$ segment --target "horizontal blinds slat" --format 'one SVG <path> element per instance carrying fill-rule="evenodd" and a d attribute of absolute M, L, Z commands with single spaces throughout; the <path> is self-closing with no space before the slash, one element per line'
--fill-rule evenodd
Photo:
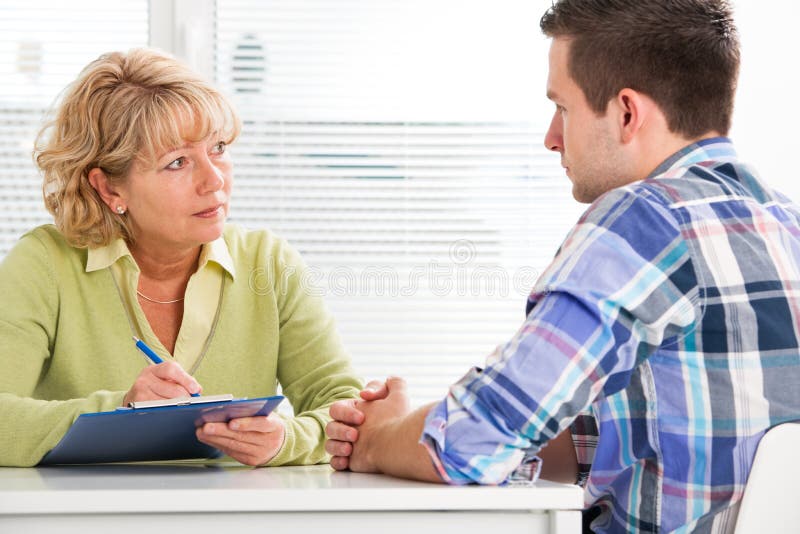
<path fill-rule="evenodd" d="M 409 392 L 415 403 L 439 399 L 445 395 L 448 385 L 459 378 L 473 365 L 483 366 L 486 355 L 493 351 L 496 345 L 505 342 L 520 324 L 524 316 L 524 297 L 513 295 L 502 301 L 493 300 L 486 297 L 456 300 L 432 297 L 408 299 L 388 298 L 384 299 L 366 298 L 351 294 L 343 297 L 326 297 L 339 325 L 343 341 L 352 354 L 357 371 L 366 379 L 381 379 L 391 375 L 404 376 L 409 382 Z"/>
<path fill-rule="evenodd" d="M 381 114 L 409 120 L 415 118 L 455 117 L 460 121 L 500 114 L 508 122 L 536 116 L 530 95 L 543 92 L 545 70 L 528 67 L 536 51 L 545 52 L 547 41 L 529 27 L 540 15 L 538 7 L 524 0 L 481 1 L 465 3 L 452 0 L 348 3 L 316 1 L 266 1 L 250 4 L 249 10 L 240 4 L 218 1 L 217 77 L 222 86 L 238 96 L 243 109 L 250 111 L 260 106 L 267 116 L 288 120 L 300 114 L 310 117 L 341 117 L 348 120 Z"/>
<path fill-rule="evenodd" d="M 148 36 L 147 0 L 135 0 L 115 5 L 111 10 L 107 3 L 94 0 L 74 0 L 67 3 L 52 1 L 32 0 L 24 2 L 6 2 L 0 5 L 0 77 L 4 81 L 0 86 L 0 110 L 16 109 L 36 115 L 36 123 L 40 120 L 40 107 L 49 105 L 61 89 L 75 78 L 81 68 L 102 53 L 114 50 L 123 50 L 136 46 L 146 45 Z"/>
<path fill-rule="evenodd" d="M 552 111 L 533 104 L 543 90 L 546 65 L 535 63 L 537 46 L 545 57 L 545 41 L 529 30 L 539 8 L 525 1 L 381 0 L 371 2 L 312 0 L 218 0 L 216 71 L 218 82 L 237 102 L 245 122 L 241 137 L 231 149 L 237 167 L 231 217 L 246 226 L 271 228 L 301 251 L 335 317 L 358 370 L 368 379 L 397 374 L 409 377 L 412 395 L 417 403 L 442 397 L 448 385 L 512 334 L 523 318 L 525 299 L 536 275 L 544 269 L 580 209 L 573 201 L 557 155 L 545 149 L 542 138 Z M 433 279 L 433 267 L 449 269 L 450 279 Z M 445 27 L 449 39 L 440 39 Z"/>
<path fill-rule="evenodd" d="M 102 53 L 146 45 L 148 37 L 148 0 L 134 0 L 110 5 L 103 0 L 72 0 L 67 3 L 59 1 L 26 0 L 0 3 L 0 143 L 0 209 L 3 213 L 0 223 L 0 259 L 21 235 L 36 225 L 52 222 L 52 217 L 44 209 L 41 190 L 41 178 L 31 159 L 34 139 L 43 122 L 45 113 L 65 85 L 73 80 L 84 66 Z"/>
<path fill-rule="evenodd" d="M 515 23 L 530 7 L 521 2 L 386 1 L 270 1 L 218 0 L 217 73 L 221 86 L 234 97 L 245 123 L 242 136 L 232 148 L 236 176 L 231 220 L 254 228 L 267 227 L 291 241 L 325 285 L 323 291 L 360 373 L 369 379 L 392 373 L 411 377 L 411 393 L 418 402 L 440 397 L 449 383 L 513 333 L 522 318 L 527 284 L 544 268 L 579 210 L 569 199 L 569 185 L 555 156 L 541 144 L 549 115 L 530 107 L 530 97 L 543 89 L 544 66 L 532 66 L 529 23 Z M 62 22 L 40 49 L 20 44 L 22 10 L 6 18 L 0 8 L 0 71 L 6 84 L 0 91 L 0 178 L 4 221 L 0 226 L 0 256 L 25 229 L 50 219 L 41 205 L 41 179 L 29 160 L 32 140 L 52 99 L 85 63 L 101 52 L 143 44 L 146 39 L 146 2 L 128 3 L 137 13 L 93 8 L 94 3 L 72 2 L 68 8 L 53 2 L 28 37 L 57 20 Z M 426 270 L 422 281 L 412 277 L 434 261 L 452 267 L 452 293 L 445 295 Z M 93 33 L 80 29 L 81 19 L 96 23 L 90 16 L 59 15 L 57 8 L 112 13 L 116 19 Z M 504 295 L 497 299 L 477 271 L 496 265 L 508 278 Z M 492 39 L 464 40 L 464 24 L 505 28 Z M 446 72 L 419 51 L 434 55 L 448 45 L 454 52 Z M 408 42 L 409 20 L 419 20 L 422 12 L 431 28 L 416 29 L 415 42 Z M 507 61 L 524 42 L 524 69 Z M 441 43 L 441 23 L 450 26 L 448 43 Z M 459 288 L 461 274 L 480 283 Z M 119 21 L 141 24 L 127 34 Z M 369 270 L 396 269 L 379 276 L 370 278 Z M 441 15 L 458 8 L 460 21 Z M 470 58 L 467 72 L 455 51 Z M 251 29 L 258 39 L 242 39 Z M 527 28 L 516 37 L 513 27 Z M 466 257 L 453 256 L 466 247 Z M 86 43 L 69 44 L 74 37 Z"/>

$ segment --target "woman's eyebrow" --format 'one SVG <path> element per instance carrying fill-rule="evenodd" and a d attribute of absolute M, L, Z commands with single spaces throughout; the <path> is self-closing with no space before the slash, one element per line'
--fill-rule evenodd
<path fill-rule="evenodd" d="M 171 153 L 179 150 L 189 148 L 191 147 L 191 143 L 187 142 L 181 146 L 177 146 L 166 150 L 158 156 L 159 160 Z"/>

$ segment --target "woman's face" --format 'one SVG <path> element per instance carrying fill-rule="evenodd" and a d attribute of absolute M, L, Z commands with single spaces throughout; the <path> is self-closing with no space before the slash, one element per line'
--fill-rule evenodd
<path fill-rule="evenodd" d="M 232 182 L 232 163 L 224 142 L 215 137 L 199 142 L 186 142 L 182 146 L 168 149 L 158 156 L 154 168 L 145 168 L 142 164 L 134 163 L 126 180 L 119 190 L 126 206 L 136 246 L 149 249 L 152 254 L 160 250 L 176 252 L 197 247 L 220 237 L 228 214 Z"/>

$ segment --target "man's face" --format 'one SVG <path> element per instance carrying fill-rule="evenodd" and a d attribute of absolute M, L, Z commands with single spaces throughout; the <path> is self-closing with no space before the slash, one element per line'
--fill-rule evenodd
<path fill-rule="evenodd" d="M 568 73 L 568 55 L 571 41 L 561 37 L 553 39 L 549 55 L 549 72 L 547 84 L 547 95 L 557 106 L 545 139 L 546 147 L 561 154 L 561 163 L 573 185 L 573 196 L 578 202 L 590 203 L 607 191 L 630 181 L 626 179 L 621 164 L 621 145 L 613 114 L 609 113 L 599 117 L 590 107 L 583 92 Z"/>

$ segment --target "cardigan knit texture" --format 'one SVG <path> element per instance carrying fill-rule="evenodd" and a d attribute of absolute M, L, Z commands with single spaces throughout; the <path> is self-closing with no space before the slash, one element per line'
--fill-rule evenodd
<path fill-rule="evenodd" d="M 80 414 L 117 409 L 146 362 L 131 340 L 131 327 L 110 268 L 86 273 L 87 250 L 72 247 L 53 225 L 44 225 L 25 234 L 0 264 L 0 401 L 0 466 L 33 466 L 56 445 Z M 267 465 L 314 464 L 330 460 L 324 449 L 324 428 L 329 419 L 328 406 L 337 400 L 356 397 L 361 386 L 318 292 L 307 286 L 307 268 L 295 250 L 266 230 L 249 231 L 227 224 L 223 235 L 236 269 L 235 281 L 227 272 L 216 321 L 211 331 L 207 350 L 193 367 L 193 374 L 207 395 L 230 393 L 239 398 L 275 395 L 279 383 L 295 414 L 285 417 L 285 441 L 279 452 Z"/>

